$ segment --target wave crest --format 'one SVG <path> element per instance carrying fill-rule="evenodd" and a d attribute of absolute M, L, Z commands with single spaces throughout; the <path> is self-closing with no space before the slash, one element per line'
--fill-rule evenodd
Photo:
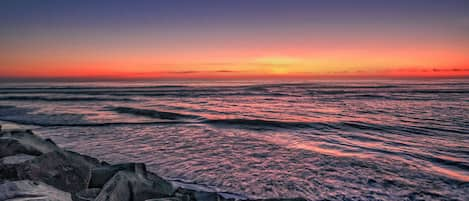
<path fill-rule="evenodd" d="M 201 117 L 200 116 L 184 114 L 171 112 L 154 110 L 125 107 L 112 107 L 114 108 L 109 108 L 113 111 L 118 112 L 116 113 L 130 114 L 134 115 L 160 119 L 169 120 L 193 119 L 201 119 Z"/>

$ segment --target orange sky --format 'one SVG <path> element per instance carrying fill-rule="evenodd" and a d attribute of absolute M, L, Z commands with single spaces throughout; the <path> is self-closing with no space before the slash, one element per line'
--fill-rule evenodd
<path fill-rule="evenodd" d="M 212 4 L 199 3 L 189 6 L 167 3 L 161 12 L 154 12 L 164 4 L 156 2 L 141 6 L 119 3 L 104 12 L 105 2 L 87 5 L 71 3 L 32 4 L 0 3 L 0 78 L 32 77 L 37 78 L 75 77 L 82 78 L 93 77 L 116 78 L 253 78 L 304 77 L 469 77 L 469 16 L 463 1 L 451 4 L 416 2 L 410 4 L 402 1 L 383 5 L 379 4 L 349 5 L 345 2 L 339 3 L 314 3 L 305 1 L 300 4 L 276 2 L 271 4 L 231 4 L 223 1 L 215 10 Z M 123 7 L 129 13 L 122 13 Z"/>
<path fill-rule="evenodd" d="M 28 50 L 35 53 L 26 54 L 23 50 L 19 55 L 7 53 L 1 54 L 2 77 L 107 77 L 130 78 L 186 78 L 201 78 L 286 77 L 386 77 L 390 76 L 395 77 L 461 77 L 469 75 L 469 61 L 465 50 L 451 49 L 408 49 L 402 48 L 389 50 L 385 48 L 364 48 L 364 50 L 347 50 L 339 49 L 316 50 L 288 47 L 281 50 L 276 49 L 266 50 L 240 50 L 236 52 L 231 49 L 226 50 L 222 49 L 203 52 L 196 51 L 163 55 L 149 51 L 136 51 L 136 53 L 107 51 L 97 52 L 85 49 L 81 50 L 73 49 L 58 53 L 51 51 Z M 288 49 L 295 49 L 289 52 Z"/>

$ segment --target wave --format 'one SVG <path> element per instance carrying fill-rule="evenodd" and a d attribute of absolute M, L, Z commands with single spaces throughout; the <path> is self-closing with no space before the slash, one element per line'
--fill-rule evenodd
<path fill-rule="evenodd" d="M 11 122 L 19 124 L 30 125 L 45 127 L 97 127 L 119 125 L 142 125 L 165 124 L 188 124 L 192 122 L 176 121 L 159 121 L 137 122 L 91 122 L 85 119 L 83 114 L 71 114 L 67 113 L 57 114 L 42 114 L 32 113 L 36 109 L 18 107 L 7 105 L 0 105 L 0 120 L 5 121 Z"/>
<path fill-rule="evenodd" d="M 10 109 L 17 108 L 15 106 L 5 105 L 0 105 L 0 110 L 5 109 Z"/>
<path fill-rule="evenodd" d="M 315 129 L 319 130 L 336 129 L 343 129 L 347 130 L 354 129 L 366 130 L 381 131 L 388 128 L 386 125 L 379 125 L 361 122 L 305 122 L 283 121 L 276 120 L 256 119 L 239 118 L 225 119 L 208 119 L 202 116 L 185 114 L 172 112 L 128 107 L 110 107 L 109 110 L 119 113 L 128 114 L 164 120 L 182 120 L 178 123 L 190 123 L 206 124 L 216 126 L 221 126 L 234 127 L 244 129 L 250 129 L 265 130 L 282 128 L 280 129 Z M 186 121 L 191 120 L 193 121 Z"/>
<path fill-rule="evenodd" d="M 202 119 L 202 117 L 194 115 L 183 114 L 171 112 L 154 110 L 125 107 L 112 107 L 111 110 L 117 112 L 117 113 L 130 114 L 140 116 L 155 118 L 169 120 L 192 119 Z"/>
<path fill-rule="evenodd" d="M 100 122 L 94 122 L 86 119 L 84 114 L 77 114 L 67 113 L 53 114 L 33 113 L 35 109 L 29 108 L 16 107 L 7 105 L 0 105 L 0 119 L 2 120 L 25 124 L 41 126 L 72 126 L 76 127 L 81 126 L 85 127 L 100 126 L 123 125 L 142 124 L 140 125 L 163 124 L 203 124 L 221 127 L 255 130 L 264 130 L 287 129 L 293 130 L 300 129 L 312 129 L 320 131 L 364 131 L 379 132 L 399 134 L 424 135 L 463 134 L 468 130 L 441 128 L 430 128 L 423 125 L 418 126 L 377 124 L 376 123 L 355 121 L 325 122 L 294 121 L 272 120 L 267 119 L 233 118 L 224 119 L 218 118 L 212 119 L 197 115 L 155 110 L 126 107 L 107 107 L 108 110 L 118 113 L 146 117 L 155 120 L 149 120 L 136 122 L 132 121 L 112 122 L 114 121 Z"/>
<path fill-rule="evenodd" d="M 209 120 L 205 120 L 201 123 L 211 124 L 209 125 L 228 126 L 236 126 L 240 128 L 251 128 L 255 127 L 260 128 L 286 128 L 290 129 L 309 128 L 319 128 L 319 126 L 325 126 L 321 123 L 315 123 L 297 122 L 277 121 L 257 119 L 207 119 Z"/>
<path fill-rule="evenodd" d="M 239 91 L 234 91 L 219 89 L 172 89 L 170 88 L 166 90 L 137 90 L 124 89 L 118 90 L 57 90 L 49 91 L 51 90 L 28 91 L 1 91 L 0 89 L 0 94 L 11 94 L 12 99 L 18 96 L 12 96 L 15 95 L 25 95 L 20 97 L 26 97 L 31 94 L 43 94 L 74 95 L 81 94 L 79 95 L 98 96 L 103 96 L 110 95 L 120 97 L 133 96 L 156 97 L 192 97 L 190 98 L 203 97 L 216 96 L 216 97 L 239 96 L 291 96 L 283 93 L 272 92 L 258 93 L 249 92 L 241 90 Z"/>
<path fill-rule="evenodd" d="M 109 109 L 118 113 L 130 114 L 140 116 L 153 118 L 167 120 L 198 120 L 186 123 L 198 123 L 214 125 L 237 126 L 241 128 L 245 127 L 284 128 L 309 128 L 316 127 L 321 123 L 315 123 L 315 124 L 304 122 L 295 122 L 279 121 L 256 119 L 244 119 L 240 118 L 236 119 L 208 119 L 200 116 L 163 111 L 146 109 L 135 108 L 127 107 L 113 107 Z"/>
<path fill-rule="evenodd" d="M 63 123 L 51 122 L 44 122 L 38 121 L 31 119 L 26 119 L 10 118 L 0 117 L 0 120 L 3 121 L 26 125 L 45 127 L 105 127 L 109 126 L 130 125 L 153 125 L 176 124 L 192 124 L 191 122 L 171 121 L 162 121 L 142 122 L 110 122 L 96 123 L 92 122 L 74 123 L 67 123 L 61 122 Z M 68 121 L 66 122 L 70 122 L 72 121 Z"/>
<path fill-rule="evenodd" d="M 325 130 L 348 131 L 362 131 L 383 132 L 406 133 L 416 135 L 434 135 L 436 134 L 422 128 L 413 127 L 411 128 L 403 126 L 396 125 L 376 124 L 376 123 L 352 121 L 330 122 L 302 122 L 282 121 L 258 119 L 250 119 L 236 118 L 234 119 L 207 119 L 200 122 L 201 123 L 218 126 L 233 126 L 237 128 L 248 129 L 273 129 L 277 128 L 286 129 L 312 129 L 325 131 Z M 446 132 L 458 133 L 462 131 L 460 131 L 449 130 Z"/>
<path fill-rule="evenodd" d="M 106 87 L 92 86 L 88 87 L 72 86 L 58 86 L 32 87 L 0 87 L 0 90 L 16 91 L 27 90 L 79 90 L 89 89 L 94 90 L 99 89 L 103 90 L 122 89 L 141 89 L 139 88 L 146 89 L 151 89 L 156 88 L 154 89 L 167 88 L 181 88 L 188 87 L 190 86 L 180 85 L 159 85 L 155 86 L 136 86 L 132 87 L 132 86 L 121 87 L 115 86 L 117 87 Z"/>
<path fill-rule="evenodd" d="M 461 161 L 450 160 L 441 158 L 435 156 L 421 155 L 417 155 L 417 154 L 413 156 L 417 158 L 418 158 L 435 163 L 445 165 L 445 166 L 456 167 L 460 169 L 465 171 L 469 171 L 469 163 Z"/>
<path fill-rule="evenodd" d="M 359 95 L 348 96 L 350 97 L 360 99 L 391 99 L 391 97 L 383 95 L 371 94 L 357 94 Z"/>
<path fill-rule="evenodd" d="M 53 102 L 58 101 L 56 102 L 65 101 L 134 101 L 133 99 L 125 98 L 110 98 L 90 97 L 53 97 L 33 96 L 6 96 L 4 97 L 0 97 L 0 100 L 4 100 L 25 101 L 49 101 Z"/>
<path fill-rule="evenodd" d="M 22 108 L 10 105 L 0 105 L 0 117 L 5 116 L 22 115 L 26 114 L 31 111 L 32 111 L 32 109 L 26 108 Z"/>
<path fill-rule="evenodd" d="M 460 89 L 462 90 L 456 89 L 449 90 L 445 89 L 440 89 L 442 90 L 412 90 L 403 92 L 399 92 L 399 91 L 396 93 L 401 93 L 418 94 L 465 94 L 469 93 L 469 91 L 465 89 Z"/>

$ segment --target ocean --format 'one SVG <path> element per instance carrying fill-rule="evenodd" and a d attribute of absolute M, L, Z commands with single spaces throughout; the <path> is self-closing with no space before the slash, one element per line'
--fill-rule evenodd
<path fill-rule="evenodd" d="M 404 80 L 327 80 L 193 81 L 136 81 L 0 83 L 0 119 L 4 123 L 33 128 L 35 133 L 53 140 L 61 146 L 114 163 L 125 162 L 145 162 L 150 170 L 166 178 L 205 186 L 221 191 L 232 192 L 256 198 L 279 197 L 304 197 L 311 200 L 469 200 L 469 79 L 464 79 Z"/>

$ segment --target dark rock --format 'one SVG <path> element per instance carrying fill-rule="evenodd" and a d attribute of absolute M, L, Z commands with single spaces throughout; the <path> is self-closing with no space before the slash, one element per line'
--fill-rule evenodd
<path fill-rule="evenodd" d="M 163 198 L 158 198 L 144 200 L 147 201 L 183 201 L 181 198 L 177 197 L 167 197 Z"/>
<path fill-rule="evenodd" d="M 57 188 L 69 192 L 77 192 L 87 188 L 90 178 L 91 167 L 92 169 L 96 166 L 81 157 L 74 154 L 60 151 L 54 151 L 37 157 L 34 159 L 26 162 L 18 172 L 19 179 L 27 179 L 44 182 Z"/>
<path fill-rule="evenodd" d="M 19 140 L 8 138 L 0 138 L 0 157 L 4 157 L 11 156 L 22 153 L 24 154 L 33 155 L 37 156 L 42 154 L 42 152 L 32 146 L 22 144 Z"/>
<path fill-rule="evenodd" d="M 227 201 L 242 200 L 246 200 L 249 198 L 242 195 L 225 192 L 219 192 L 207 186 L 198 185 L 198 184 L 185 183 L 177 181 L 173 181 L 173 184 L 178 187 L 176 191 L 173 196 L 177 197 L 183 201 Z"/>
<path fill-rule="evenodd" d="M 216 193 L 210 192 L 195 192 L 194 191 L 193 196 L 196 201 L 217 201 L 222 200 L 220 196 Z"/>
<path fill-rule="evenodd" d="M 57 189 L 41 182 L 35 181 L 23 180 L 21 181 L 14 181 L 2 183 L 0 185 L 0 200 L 26 200 L 49 201 L 72 201 L 70 193 L 64 192 Z"/>
<path fill-rule="evenodd" d="M 306 199 L 302 198 L 270 198 L 268 199 L 255 199 L 245 200 L 248 201 L 307 201 Z"/>
<path fill-rule="evenodd" d="M 152 181 L 154 188 L 157 188 L 163 194 L 172 195 L 177 189 L 177 187 L 170 182 L 155 174 L 151 172 L 147 172 L 146 176 L 148 180 Z"/>
<path fill-rule="evenodd" d="M 90 166 L 93 167 L 98 167 L 103 166 L 103 162 L 102 162 L 97 159 L 96 158 L 81 154 L 76 152 L 65 150 L 66 154 L 67 154 L 73 157 L 80 158 L 82 158 L 79 160 L 82 160 Z"/>
<path fill-rule="evenodd" d="M 0 159 L 0 165 L 15 165 L 20 164 L 33 159 L 37 157 L 36 156 L 24 154 L 17 154 L 19 155 L 8 156 Z"/>
<path fill-rule="evenodd" d="M 146 176 L 146 168 L 144 164 L 140 163 L 126 163 L 124 164 L 118 164 L 114 165 L 97 167 L 92 169 L 91 172 L 91 179 L 89 183 L 89 188 L 101 188 L 105 185 L 107 181 L 113 177 L 117 172 L 124 170 L 137 173 L 138 172 L 139 172 L 145 176 Z"/>
<path fill-rule="evenodd" d="M 144 201 L 148 199 L 170 197 L 170 195 L 158 188 L 159 184 L 144 177 L 144 175 L 138 173 L 127 171 L 120 171 L 114 175 L 105 185 L 98 196 L 94 201 Z"/>
<path fill-rule="evenodd" d="M 124 164 L 119 164 L 107 166 L 103 166 L 97 167 L 92 169 L 91 174 L 91 179 L 89 183 L 89 188 L 102 188 L 117 172 L 121 171 L 125 171 L 134 173 L 140 177 L 151 182 L 154 188 L 158 190 L 161 194 L 170 195 L 174 193 L 176 188 L 169 182 L 155 174 L 150 172 L 147 172 L 145 164 L 141 163 L 126 163 Z"/>
<path fill-rule="evenodd" d="M 10 156 L 0 159 L 0 180 L 15 180 L 19 179 L 18 174 L 18 169 L 27 161 L 34 159 L 36 156 L 21 154 L 17 154 L 19 155 Z"/>
<path fill-rule="evenodd" d="M 221 198 L 216 192 L 198 191 L 190 189 L 180 188 L 178 188 L 175 193 L 174 195 L 177 197 L 178 197 L 183 201 L 217 201 L 221 200 Z"/>
<path fill-rule="evenodd" d="M 0 132 L 0 157 L 15 155 L 21 153 L 31 155 L 36 155 L 36 156 L 54 151 L 61 150 L 55 144 L 48 141 L 46 141 L 39 137 L 35 135 L 29 130 L 11 130 L 7 131 Z"/>
<path fill-rule="evenodd" d="M 92 201 L 97 197 L 101 190 L 100 188 L 89 188 L 91 189 L 86 189 L 76 193 L 72 195 L 72 199 L 75 201 Z"/>
<path fill-rule="evenodd" d="M 52 139 L 48 138 L 46 139 L 45 140 L 45 141 L 55 145 L 57 145 Z"/>

